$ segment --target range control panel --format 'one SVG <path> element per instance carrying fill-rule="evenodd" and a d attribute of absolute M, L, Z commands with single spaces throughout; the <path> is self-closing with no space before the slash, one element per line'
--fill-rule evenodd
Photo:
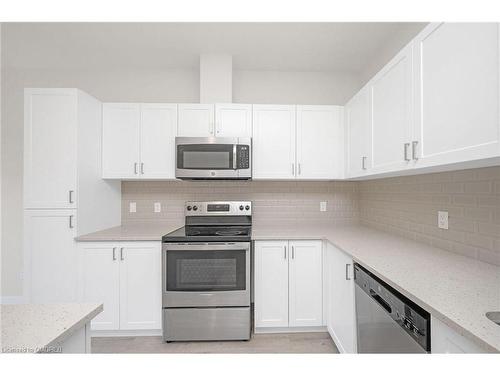
<path fill-rule="evenodd" d="M 222 201 L 218 202 L 198 202 L 190 201 L 185 203 L 185 215 L 188 216 L 251 216 L 252 208 L 252 201 L 234 201 L 226 202 Z"/>

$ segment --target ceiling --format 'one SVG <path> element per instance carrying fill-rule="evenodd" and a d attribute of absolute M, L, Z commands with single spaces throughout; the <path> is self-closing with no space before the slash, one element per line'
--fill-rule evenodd
<path fill-rule="evenodd" d="M 2 30 L 2 65 L 7 68 L 60 69 L 112 69 L 123 68 L 146 69 L 198 69 L 200 53 L 227 53 L 233 55 L 234 70 L 320 71 L 355 73 L 363 72 L 372 61 L 380 58 L 379 53 L 393 55 L 424 27 L 425 23 L 6 23 Z"/>

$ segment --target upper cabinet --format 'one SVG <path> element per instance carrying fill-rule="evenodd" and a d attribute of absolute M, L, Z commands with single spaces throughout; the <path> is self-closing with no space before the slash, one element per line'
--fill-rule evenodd
<path fill-rule="evenodd" d="M 206 137 L 215 136 L 215 110 L 213 104 L 178 104 L 178 136 L 185 137 Z"/>
<path fill-rule="evenodd" d="M 346 106 L 346 118 L 348 151 L 347 176 L 352 178 L 378 174 L 410 174 L 412 169 L 427 168 L 429 172 L 500 164 L 499 78 L 500 48 L 499 23 L 440 23 L 429 25 L 376 75 Z"/>
<path fill-rule="evenodd" d="M 337 106 L 297 106 L 297 122 L 296 131 L 297 137 L 296 154 L 297 162 L 296 179 L 339 179 L 344 177 L 344 137 L 343 114 L 343 107 Z"/>
<path fill-rule="evenodd" d="M 296 137 L 295 126 L 296 128 L 296 107 L 291 105 L 253 105 L 253 136 L 252 143 L 253 147 L 252 151 L 253 163 L 253 178 L 282 179 L 294 179 L 296 175 L 295 145 Z"/>
<path fill-rule="evenodd" d="M 252 137 L 252 105 L 244 104 L 215 104 L 215 136 L 220 137 Z"/>
<path fill-rule="evenodd" d="M 411 142 L 413 120 L 412 115 L 413 74 L 412 45 L 406 47 L 373 78 L 369 85 L 371 93 L 371 118 L 372 152 L 371 163 L 372 173 L 385 172 L 406 168 L 412 157 L 410 148 Z"/>
<path fill-rule="evenodd" d="M 179 111 L 178 126 L 178 136 L 189 137 L 251 137 L 252 131 L 252 106 L 245 104 L 235 104 L 230 103 L 226 104 L 178 104 Z"/>
<path fill-rule="evenodd" d="M 77 133 L 78 129 L 77 104 L 77 91 L 73 89 L 27 89 L 25 93 L 24 164 L 24 208 L 54 208 L 76 208 L 77 166 Z"/>
<path fill-rule="evenodd" d="M 418 84 L 415 92 L 416 123 L 414 137 L 416 143 L 415 155 L 418 167 L 425 167 L 500 156 L 499 93 L 499 23 L 442 23 L 429 25 L 417 37 L 414 42 L 415 80 Z"/>
<path fill-rule="evenodd" d="M 345 116 L 347 137 L 347 171 L 348 177 L 358 177 L 367 173 L 370 166 L 371 160 L 371 128 L 370 124 L 371 118 L 371 97 L 369 87 L 365 86 L 362 90 L 355 95 L 345 106 Z"/>
<path fill-rule="evenodd" d="M 103 178 L 123 178 L 127 179 L 152 178 L 174 179 L 175 167 L 175 138 L 177 131 L 177 104 L 146 104 L 124 103 L 105 103 L 103 107 L 103 159 L 102 164 Z"/>

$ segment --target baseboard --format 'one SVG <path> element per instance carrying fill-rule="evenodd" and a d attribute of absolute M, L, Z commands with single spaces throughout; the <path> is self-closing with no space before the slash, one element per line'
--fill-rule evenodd
<path fill-rule="evenodd" d="M 162 336 L 162 329 L 156 330 L 90 330 L 91 337 L 123 337 L 152 336 Z"/>
<path fill-rule="evenodd" d="M 24 296 L 1 296 L 0 299 L 0 303 L 3 304 L 21 304 L 25 303 L 25 299 Z"/>
<path fill-rule="evenodd" d="M 324 332 L 328 332 L 326 326 L 313 326 L 309 327 L 263 327 L 255 328 L 254 331 L 255 334 L 276 333 L 311 333 Z"/>
<path fill-rule="evenodd" d="M 342 345 L 335 334 L 335 332 L 329 327 L 328 326 L 327 330 L 335 344 L 337 348 L 341 354 L 345 354 L 346 352 Z"/>

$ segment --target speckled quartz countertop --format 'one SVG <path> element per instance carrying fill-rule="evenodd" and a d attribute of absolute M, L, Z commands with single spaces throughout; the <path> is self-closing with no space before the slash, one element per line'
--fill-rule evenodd
<path fill-rule="evenodd" d="M 296 227 L 272 226 L 261 227 L 254 225 L 252 229 L 252 239 L 257 240 L 284 239 L 321 239 L 329 241 L 406 296 L 427 310 L 432 315 L 441 320 L 488 351 L 500 352 L 500 327 L 485 317 L 486 311 L 500 311 L 500 267 L 492 265 L 400 237 L 359 225 L 313 227 L 309 228 L 305 225 Z"/>
<path fill-rule="evenodd" d="M 67 339 L 93 319 L 98 314 L 103 311 L 103 305 L 95 303 L 87 303 L 83 304 L 75 303 L 67 303 L 63 304 L 34 304 L 0 305 L 1 329 L 1 342 L 2 352 L 6 353 L 11 352 L 21 352 L 32 353 L 42 351 L 47 347 L 56 346 Z"/>
<path fill-rule="evenodd" d="M 96 232 L 76 237 L 75 240 L 80 242 L 87 241 L 161 241 L 162 236 L 182 226 L 182 224 L 164 223 L 160 222 L 158 223 L 138 222 L 114 227 Z"/>

